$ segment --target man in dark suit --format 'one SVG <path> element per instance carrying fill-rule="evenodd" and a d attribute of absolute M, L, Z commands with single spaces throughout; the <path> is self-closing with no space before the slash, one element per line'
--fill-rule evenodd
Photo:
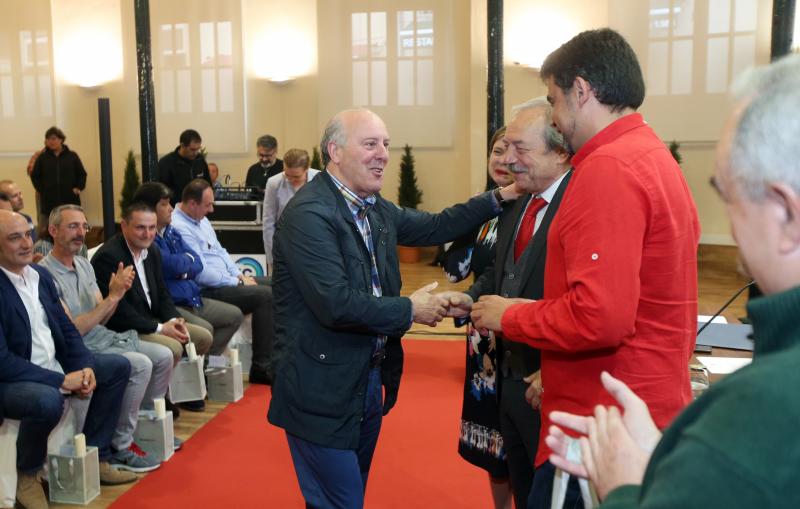
<path fill-rule="evenodd" d="M 397 400 L 403 360 L 400 338 L 414 322 L 434 325 L 444 317 L 443 300 L 430 294 L 431 284 L 405 297 L 400 297 L 401 282 L 396 245 L 438 245 L 463 234 L 501 212 L 495 193 L 486 193 L 435 215 L 397 206 L 380 197 L 388 154 L 389 135 L 381 118 L 367 110 L 347 110 L 336 115 L 327 125 L 320 147 L 329 160 L 327 168 L 299 191 L 285 210 L 278 225 L 274 243 L 274 303 L 276 332 L 273 358 L 275 370 L 269 416 L 270 423 L 285 429 L 299 483 L 308 507 L 354 508 L 363 506 L 366 483 L 382 420 Z M 516 188 L 497 191 L 500 198 L 516 197 Z M 386 390 L 384 401 L 381 386 Z"/>
<path fill-rule="evenodd" d="M 18 213 L 0 210 L 0 422 L 5 418 L 21 420 L 17 442 L 18 501 L 26 507 L 47 507 L 47 500 L 36 475 L 43 465 L 46 457 L 48 436 L 58 423 L 63 413 L 65 394 L 91 399 L 83 430 L 88 444 L 98 447 L 100 463 L 100 480 L 105 484 L 116 484 L 135 481 L 135 474 L 116 470 L 108 463 L 111 456 L 111 441 L 119 416 L 122 402 L 130 371 L 130 364 L 123 356 L 115 355 L 91 354 L 84 345 L 81 336 L 64 311 L 52 278 L 45 269 L 31 264 L 33 243 L 27 221 Z"/>
<path fill-rule="evenodd" d="M 91 260 L 96 274 L 98 287 L 105 298 L 108 294 L 111 275 L 116 272 L 120 261 L 126 266 L 134 265 L 137 276 L 131 288 L 125 295 L 106 324 L 107 327 L 118 332 L 135 329 L 142 340 L 155 342 L 170 348 L 176 363 L 181 359 L 185 344 L 191 340 L 195 345 L 198 354 L 205 354 L 210 348 L 212 341 L 211 333 L 207 329 L 185 322 L 174 305 L 163 277 L 160 249 L 153 245 L 156 233 L 156 212 L 148 205 L 140 202 L 130 205 L 123 213 L 121 224 L 122 233 L 116 235 L 103 244 Z"/>
<path fill-rule="evenodd" d="M 552 125 L 551 108 L 545 99 L 534 99 L 515 107 L 504 138 L 508 145 L 505 160 L 515 177 L 516 184 L 528 194 L 504 209 L 499 221 L 495 261 L 465 293 L 443 292 L 453 304 L 449 313 L 456 316 L 465 315 L 480 296 L 498 294 L 507 298 L 540 299 L 543 295 L 547 234 L 550 223 L 558 208 L 570 178 L 568 150 L 560 133 Z M 539 373 L 539 351 L 521 343 L 505 341 L 498 334 L 497 341 L 498 354 L 500 427 L 516 506 L 525 508 L 534 475 L 534 461 L 537 449 L 540 422 L 538 408 L 541 385 Z"/>

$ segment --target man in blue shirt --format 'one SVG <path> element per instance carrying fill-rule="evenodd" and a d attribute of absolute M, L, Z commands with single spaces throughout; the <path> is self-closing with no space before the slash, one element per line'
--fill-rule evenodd
<path fill-rule="evenodd" d="M 212 330 L 213 340 L 209 353 L 213 355 L 221 355 L 244 319 L 242 312 L 235 306 L 218 300 L 201 297 L 200 287 L 196 281 L 197 276 L 204 270 L 201 257 L 186 244 L 181 234 L 171 226 L 173 209 L 170 203 L 172 192 L 161 182 L 148 182 L 139 187 L 134 196 L 133 201 L 142 201 L 155 209 L 157 217 L 157 233 L 155 241 L 161 252 L 164 278 L 172 298 L 180 313 L 188 322 Z"/>
<path fill-rule="evenodd" d="M 214 210 L 214 192 L 209 183 L 202 179 L 194 179 L 184 188 L 180 203 L 176 207 L 172 214 L 172 226 L 182 237 L 188 246 L 200 256 L 203 268 L 194 279 L 200 287 L 202 297 L 216 299 L 236 306 L 245 314 L 252 313 L 253 356 L 249 379 L 251 383 L 271 384 L 271 353 L 273 338 L 272 290 L 268 278 L 260 277 L 255 278 L 244 275 L 233 261 L 225 248 L 221 246 L 213 229 L 206 215 Z"/>

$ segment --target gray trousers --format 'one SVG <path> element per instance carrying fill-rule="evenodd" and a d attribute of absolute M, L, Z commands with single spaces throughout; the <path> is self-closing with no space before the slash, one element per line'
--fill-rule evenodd
<path fill-rule="evenodd" d="M 168 347 L 155 343 L 139 341 L 139 352 L 126 352 L 121 354 L 131 363 L 131 370 L 128 384 L 124 393 L 118 422 L 112 440 L 112 447 L 117 450 L 123 450 L 128 448 L 132 442 L 138 419 L 138 412 L 140 408 L 153 409 L 153 399 L 165 397 L 173 367 L 173 355 Z"/>
<path fill-rule="evenodd" d="M 213 338 L 209 353 L 213 355 L 221 355 L 224 351 L 233 336 L 240 326 L 244 318 L 242 311 L 235 305 L 209 298 L 202 298 L 203 306 L 198 308 L 194 308 L 179 306 L 178 311 L 187 322 L 208 329 L 212 334 Z"/>
<path fill-rule="evenodd" d="M 222 301 L 236 306 L 245 314 L 252 313 L 252 345 L 253 353 L 251 372 L 268 373 L 271 369 L 271 359 L 274 331 L 271 278 L 255 277 L 257 285 L 227 286 L 216 288 L 206 288 L 201 291 L 204 300 L 210 298 Z"/>

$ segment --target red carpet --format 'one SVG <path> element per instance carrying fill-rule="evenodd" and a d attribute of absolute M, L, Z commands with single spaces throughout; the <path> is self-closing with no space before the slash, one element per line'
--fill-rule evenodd
<path fill-rule="evenodd" d="M 398 403 L 385 419 L 371 471 L 366 498 L 366 508 L 479 508 L 492 507 L 486 473 L 462 460 L 457 452 L 464 365 L 464 344 L 460 341 L 413 341 L 405 341 L 406 364 Z M 269 388 L 262 386 L 251 386 L 239 403 L 231 404 L 187 441 L 183 449 L 158 470 L 148 475 L 110 506 L 116 509 L 233 507 L 237 509 L 254 508 L 303 508 L 304 504 L 297 484 L 283 431 L 268 424 L 265 417 L 269 399 Z"/>

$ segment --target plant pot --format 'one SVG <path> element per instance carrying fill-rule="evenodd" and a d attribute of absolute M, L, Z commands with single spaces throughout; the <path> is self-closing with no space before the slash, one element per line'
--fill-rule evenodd
<path fill-rule="evenodd" d="M 420 248 L 418 247 L 398 246 L 398 255 L 400 263 L 418 263 L 420 260 Z"/>

